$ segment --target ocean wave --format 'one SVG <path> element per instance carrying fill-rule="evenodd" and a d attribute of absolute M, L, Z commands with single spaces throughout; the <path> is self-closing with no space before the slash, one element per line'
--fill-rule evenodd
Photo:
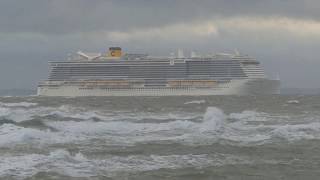
<path fill-rule="evenodd" d="M 61 118 L 61 119 L 66 118 L 78 119 L 82 120 L 95 119 L 104 119 L 106 118 L 108 114 L 104 115 L 100 115 L 99 112 L 95 111 L 90 111 L 86 110 L 83 108 L 69 106 L 65 105 L 63 105 L 57 108 L 53 108 L 49 109 L 49 111 L 44 112 L 38 116 L 57 116 Z"/>
<path fill-rule="evenodd" d="M 23 178 L 30 177 L 40 172 L 54 172 L 63 175 L 74 177 L 90 177 L 98 175 L 102 175 L 110 177 L 118 176 L 124 173 L 132 173 L 162 169 L 190 168 L 191 167 L 200 168 L 212 166 L 218 166 L 242 164 L 262 163 L 260 162 L 254 162 L 246 157 L 241 157 L 225 154 L 216 154 L 210 155 L 204 154 L 194 155 L 190 154 L 180 155 L 169 155 L 165 156 L 157 155 L 151 155 L 147 156 L 141 155 L 133 155 L 125 157 L 119 156 L 109 156 L 101 157 L 98 159 L 90 159 L 80 152 L 72 155 L 67 151 L 63 149 L 58 149 L 47 155 L 45 154 L 30 154 L 15 156 L 4 155 L 0 156 L 0 177 L 4 177 L 9 176 L 14 173 L 16 177 Z"/>
<path fill-rule="evenodd" d="M 185 102 L 184 105 L 193 104 L 203 104 L 207 102 L 204 100 L 196 100 L 194 101 Z"/>
<path fill-rule="evenodd" d="M 49 127 L 65 132 L 77 133 L 94 134 L 101 134 L 105 133 L 118 135 L 121 134 L 138 134 L 155 133 L 160 132 L 158 133 L 177 132 L 175 133 L 181 132 L 182 134 L 186 133 L 188 129 L 191 131 L 195 129 L 201 130 L 202 132 L 209 131 L 213 131 L 217 130 L 222 127 L 226 116 L 221 110 L 217 108 L 211 107 L 207 111 L 203 118 L 203 122 L 195 122 L 185 119 L 181 119 L 179 118 L 174 121 L 153 123 L 140 123 L 124 121 L 109 121 L 104 122 L 84 121 L 47 121 L 46 124 Z M 168 115 L 164 118 L 157 117 L 157 119 L 163 119 L 172 118 L 172 115 Z M 151 118 L 156 118 L 155 116 Z"/>
<path fill-rule="evenodd" d="M 23 121 L 30 120 L 33 113 L 32 110 L 28 111 L 26 109 L 20 108 L 14 108 L 16 109 L 5 107 L 0 107 L 0 118 L 2 119 L 6 119 L 11 120 L 15 122 L 19 122 Z"/>
<path fill-rule="evenodd" d="M 3 118 L 12 120 L 16 122 L 21 122 L 31 120 L 35 118 L 45 118 L 49 116 L 53 116 L 57 117 L 61 119 L 71 118 L 72 119 L 84 119 L 82 120 L 91 119 L 101 119 L 105 118 L 105 116 L 99 115 L 97 112 L 93 111 L 86 111 L 85 109 L 72 107 L 70 106 L 63 105 L 59 107 L 42 107 L 24 108 L 21 106 L 9 106 L 1 107 L 0 105 L 0 118 Z"/>
<path fill-rule="evenodd" d="M 271 131 L 270 135 L 275 138 L 282 138 L 286 139 L 290 141 L 293 141 L 305 139 L 319 139 L 320 137 L 320 123 L 309 123 L 307 124 L 301 124 L 289 125 L 277 126 Z"/>
<path fill-rule="evenodd" d="M 266 113 L 254 111 L 245 110 L 247 111 L 245 111 L 238 113 L 233 113 L 229 114 L 228 118 L 235 120 L 248 121 L 266 121 L 270 120 L 268 118 L 269 115 Z"/>
<path fill-rule="evenodd" d="M 300 104 L 300 101 L 298 100 L 289 100 L 288 99 L 287 104 Z"/>
<path fill-rule="evenodd" d="M 50 130 L 41 130 L 30 128 L 26 128 L 14 125 L 15 124 L 4 124 L 0 126 L 0 146 L 12 146 L 18 144 L 33 144 L 31 143 L 44 144 L 42 145 L 48 144 L 65 143 L 83 140 L 86 138 L 84 136 L 80 137 L 75 136 L 71 134 L 66 134 L 59 132 L 53 132 Z"/>
<path fill-rule="evenodd" d="M 108 137 L 121 144 L 133 144 L 139 142 L 162 141 L 166 140 L 190 144 L 210 144 L 222 141 L 226 143 L 245 145 L 267 143 L 272 141 L 275 137 L 280 137 L 290 141 L 293 140 L 305 139 L 320 138 L 320 129 L 312 127 L 316 124 L 286 125 L 268 125 L 263 123 L 267 119 L 272 117 L 265 117 L 266 113 L 261 113 L 250 111 L 245 111 L 242 113 L 233 113 L 229 115 L 225 114 L 221 109 L 214 107 L 209 107 L 204 115 L 201 122 L 197 122 L 186 120 L 181 120 L 159 123 L 140 123 L 121 121 L 104 122 L 84 121 L 54 121 L 46 122 L 46 125 L 59 131 L 66 133 L 96 137 Z M 261 122 L 257 124 L 250 124 L 249 121 Z M 285 133 L 280 129 L 287 129 L 288 133 Z M 284 133 L 281 136 L 280 132 Z"/>
<path fill-rule="evenodd" d="M 259 143 L 257 144 L 271 143 L 275 142 L 279 140 L 292 141 L 302 140 L 304 139 L 309 140 L 316 139 L 320 139 L 320 123 L 315 122 L 307 123 L 293 124 L 287 123 L 292 117 L 286 115 L 282 116 L 274 114 L 270 114 L 262 112 L 250 111 L 244 111 L 240 113 L 232 113 L 228 115 L 228 119 L 235 120 L 226 124 L 225 130 L 221 136 L 223 139 L 241 143 L 242 144 Z M 294 118 L 301 118 L 300 121 L 303 122 L 307 122 L 309 117 L 302 116 Z M 312 117 L 313 120 L 315 117 Z"/>
<path fill-rule="evenodd" d="M 153 122 L 158 123 L 159 121 L 182 120 L 193 120 L 201 118 L 201 116 L 190 113 L 183 113 L 179 112 L 175 113 L 161 113 L 138 112 L 110 111 L 106 110 L 102 111 L 94 110 L 89 110 L 85 108 L 81 107 L 76 107 L 68 105 L 64 105 L 57 107 L 45 107 L 39 106 L 35 107 L 31 106 L 29 108 L 25 108 L 21 106 L 0 106 L 0 119 L 2 118 L 10 120 L 17 122 L 29 121 L 35 118 L 50 119 L 62 121 L 67 120 L 84 120 L 107 121 L 121 121 L 144 122 Z"/>
<path fill-rule="evenodd" d="M 62 143 L 70 139 L 74 140 L 103 139 L 111 144 L 130 145 L 143 142 L 144 143 L 155 141 L 171 141 L 191 145 L 221 143 L 229 143 L 233 145 L 252 145 L 270 143 L 280 140 L 292 141 L 304 139 L 320 139 L 320 125 L 313 122 L 309 123 L 295 124 L 285 123 L 290 117 L 254 111 L 245 111 L 237 113 L 225 114 L 223 110 L 216 107 L 208 107 L 206 111 L 203 115 L 195 113 L 180 112 L 174 113 L 156 112 L 152 113 L 148 112 L 131 112 L 93 111 L 80 107 L 75 107 L 67 105 L 57 107 L 33 107 L 29 108 L 9 107 L 0 107 L 0 144 L 4 144 L 29 142 L 24 139 L 28 139 L 32 142 Z M 40 126 L 45 126 L 45 129 L 36 129 L 32 128 L 38 121 Z M 30 121 L 35 121 L 30 127 L 26 123 Z"/>
<path fill-rule="evenodd" d="M 25 102 L 11 103 L 6 103 L 0 102 L 0 106 L 5 107 L 28 107 L 37 106 L 38 104 L 39 103 Z"/>
<path fill-rule="evenodd" d="M 13 174 L 20 179 L 32 176 L 39 172 L 57 172 L 66 175 L 74 177 L 90 177 L 89 171 L 85 168 L 90 168 L 90 164 L 84 161 L 79 157 L 82 155 L 71 156 L 70 153 L 64 150 L 57 150 L 52 152 L 48 155 L 40 154 L 31 154 L 15 156 L 2 156 L 0 159 L 0 176 L 3 177 L 9 176 Z"/>

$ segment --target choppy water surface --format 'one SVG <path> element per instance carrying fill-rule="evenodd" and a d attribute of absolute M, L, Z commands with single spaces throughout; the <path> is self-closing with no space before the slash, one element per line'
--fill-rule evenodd
<path fill-rule="evenodd" d="M 172 97 L 150 98 L 55 98 L 33 97 L 0 97 L 0 179 L 141 179 L 318 179 L 320 175 L 320 96 L 277 96 L 255 97 L 219 96 L 215 97 Z"/>

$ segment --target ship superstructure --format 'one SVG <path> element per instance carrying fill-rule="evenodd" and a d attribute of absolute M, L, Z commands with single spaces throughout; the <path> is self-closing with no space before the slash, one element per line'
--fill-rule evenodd
<path fill-rule="evenodd" d="M 179 51 L 179 57 L 151 57 L 146 54 L 123 54 L 120 47 L 111 47 L 107 55 L 78 52 L 78 57 L 72 59 L 68 61 L 56 61 L 50 62 L 50 72 L 48 80 L 39 84 L 38 89 L 38 94 L 46 96 L 177 96 L 182 95 L 186 96 L 209 95 L 241 95 L 264 94 L 279 94 L 280 81 L 267 79 L 262 68 L 257 60 L 246 55 L 241 55 L 238 53 L 234 55 L 226 54 L 217 54 L 210 56 L 199 56 L 183 57 Z"/>

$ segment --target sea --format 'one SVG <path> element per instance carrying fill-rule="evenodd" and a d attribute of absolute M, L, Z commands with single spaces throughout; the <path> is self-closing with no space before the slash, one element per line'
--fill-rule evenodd
<path fill-rule="evenodd" d="M 283 180 L 320 179 L 320 95 L 276 95 L 274 96 L 237 96 L 185 97 L 94 97 L 68 98 L 28 96 L 20 97 L 10 96 L 0 97 L 0 179 L 23 179 L 32 180 L 36 179 L 79 180 L 95 179 L 144 180 L 161 180 L 165 179 L 180 180 L 261 180 Z"/>

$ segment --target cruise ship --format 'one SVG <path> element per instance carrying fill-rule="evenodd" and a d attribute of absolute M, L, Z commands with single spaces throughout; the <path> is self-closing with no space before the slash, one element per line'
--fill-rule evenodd
<path fill-rule="evenodd" d="M 183 53 L 180 49 L 176 56 L 166 57 L 153 57 L 146 54 L 124 54 L 120 47 L 112 47 L 104 54 L 77 52 L 77 56 L 71 57 L 64 61 L 55 61 L 49 62 L 50 70 L 48 79 L 39 83 L 38 88 L 38 95 L 41 96 L 199 96 L 222 95 L 247 95 L 280 94 L 280 80 L 267 78 L 258 60 L 247 55 L 243 55 L 239 53 L 231 54 L 216 54 L 201 56 L 192 52 L 190 57 L 184 57 Z"/>

